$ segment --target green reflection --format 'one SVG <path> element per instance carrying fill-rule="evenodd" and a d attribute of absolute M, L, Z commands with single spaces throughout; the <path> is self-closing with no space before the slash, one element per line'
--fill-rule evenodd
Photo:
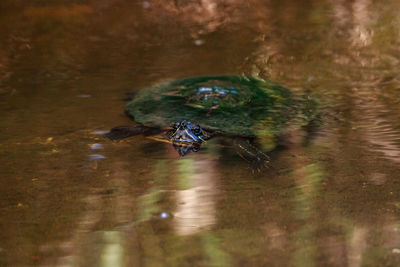
<path fill-rule="evenodd" d="M 170 164 L 171 163 L 167 160 L 157 160 L 154 167 L 153 176 L 154 181 L 159 185 L 164 185 L 168 184 L 169 168 L 168 164 Z"/>
<path fill-rule="evenodd" d="M 195 159 L 191 158 L 183 158 L 176 162 L 178 167 L 177 168 L 178 175 L 177 176 L 177 180 L 178 190 L 184 190 L 189 189 L 193 187 L 193 185 L 190 178 L 191 176 L 192 178 L 195 173 L 194 164 Z"/>
<path fill-rule="evenodd" d="M 297 183 L 295 196 L 296 206 L 295 210 L 296 212 L 296 217 L 300 219 L 308 219 L 315 214 L 315 196 L 318 195 L 321 184 L 323 173 L 318 165 L 319 164 L 311 164 L 295 171 L 293 175 Z"/>
<path fill-rule="evenodd" d="M 124 241 L 125 239 L 123 233 L 116 231 L 103 231 L 103 238 L 104 242 L 103 246 L 103 250 L 101 254 L 101 258 L 100 267 L 120 267 L 124 266 Z"/>
<path fill-rule="evenodd" d="M 206 232 L 208 233 L 201 234 L 201 237 L 205 252 L 209 260 L 209 265 L 212 266 L 220 266 L 222 267 L 227 266 L 231 266 L 230 258 L 228 254 L 223 250 L 221 249 L 220 240 L 215 235 L 210 232 Z"/>
<path fill-rule="evenodd" d="M 154 187 L 150 189 L 148 193 L 144 194 L 138 198 L 139 211 L 140 211 L 138 218 L 139 221 L 146 221 L 150 219 L 153 215 L 161 211 L 161 209 L 159 205 L 162 198 L 163 190 L 157 187 Z"/>
<path fill-rule="evenodd" d="M 228 255 L 232 255 L 231 257 L 237 260 L 238 256 L 252 258 L 257 258 L 265 253 L 265 246 L 263 233 L 258 229 L 249 229 L 231 228 L 218 231 L 218 234 L 221 238 L 221 245 L 224 249 Z"/>
<path fill-rule="evenodd" d="M 316 226 L 311 224 L 313 223 L 308 221 L 309 225 L 304 226 L 296 232 L 294 237 L 296 241 L 295 245 L 297 248 L 293 255 L 292 262 L 294 266 L 304 267 L 309 266 L 316 266 L 317 246 L 315 243 L 314 237 Z"/>
<path fill-rule="evenodd" d="M 5 263 L 6 261 L 3 253 L 4 251 L 0 246 L 0 263 Z"/>
<path fill-rule="evenodd" d="M 166 197 L 166 191 L 162 188 L 168 184 L 169 172 L 169 166 L 170 162 L 167 160 L 157 160 L 153 172 L 153 179 L 156 184 L 149 189 L 146 193 L 137 198 L 139 209 L 138 222 L 143 222 L 149 220 L 156 214 L 160 213 L 162 210 L 162 204 Z"/>
<path fill-rule="evenodd" d="M 297 170 L 292 174 L 297 184 L 295 194 L 295 198 L 296 206 L 295 211 L 297 219 L 305 220 L 305 224 L 298 230 L 294 234 L 296 250 L 293 255 L 292 262 L 294 266 L 316 266 L 317 246 L 315 242 L 315 234 L 318 222 L 315 218 L 317 214 L 316 207 L 316 197 L 319 193 L 323 173 L 318 164 L 309 164 Z"/>

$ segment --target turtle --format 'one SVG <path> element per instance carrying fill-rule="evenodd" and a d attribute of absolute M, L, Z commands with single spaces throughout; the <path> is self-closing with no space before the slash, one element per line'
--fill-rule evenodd
<path fill-rule="evenodd" d="M 234 141 L 234 146 L 239 155 L 256 166 L 266 165 L 270 160 L 266 154 L 276 146 L 279 137 L 293 130 L 307 125 L 317 118 L 317 101 L 303 94 L 297 94 L 283 86 L 268 80 L 257 77 L 238 75 L 219 75 L 194 77 L 160 83 L 140 90 L 126 106 L 125 113 L 139 125 L 131 126 L 120 126 L 112 128 L 105 136 L 110 139 L 117 140 L 140 134 L 152 136 L 157 140 L 171 143 L 181 156 L 198 151 L 203 143 L 212 138 L 221 135 L 231 137 Z M 263 150 L 254 144 L 256 140 L 263 145 Z"/>

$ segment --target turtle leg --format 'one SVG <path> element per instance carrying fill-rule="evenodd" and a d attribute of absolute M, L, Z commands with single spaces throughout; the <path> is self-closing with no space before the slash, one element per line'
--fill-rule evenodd
<path fill-rule="evenodd" d="M 148 127 L 141 125 L 138 125 L 134 126 L 120 126 L 112 128 L 108 133 L 104 134 L 104 138 L 105 137 L 112 140 L 119 140 L 127 138 L 133 136 L 141 134 L 147 135 L 148 134 L 153 134 L 160 132 L 161 130 L 159 129 Z"/>
<path fill-rule="evenodd" d="M 239 137 L 235 137 L 233 143 L 234 141 L 234 147 L 238 155 L 248 162 L 251 166 L 252 170 L 259 171 L 266 167 L 269 162 L 269 157 L 264 153 L 256 147 L 249 142 L 251 141 L 247 138 Z"/>

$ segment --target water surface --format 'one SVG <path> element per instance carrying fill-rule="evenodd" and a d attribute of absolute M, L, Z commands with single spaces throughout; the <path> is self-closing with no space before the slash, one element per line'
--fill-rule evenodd
<path fill-rule="evenodd" d="M 0 266 L 349 266 L 400 266 L 400 47 L 400 2 L 393 0 L 313 1 L 233 1 L 137 1 L 115 0 L 35 1 L 3 0 L 0 4 L 0 199 Z M 246 74 L 273 80 L 297 91 L 305 92 L 320 99 L 326 121 L 311 137 L 302 132 L 295 132 L 283 147 L 271 153 L 270 168 L 255 174 L 224 140 L 211 140 L 199 151 L 181 159 L 171 146 L 138 136 L 119 142 L 106 141 L 98 134 L 114 126 L 133 123 L 123 114 L 126 95 L 158 82 L 192 76 L 218 74 Z"/>

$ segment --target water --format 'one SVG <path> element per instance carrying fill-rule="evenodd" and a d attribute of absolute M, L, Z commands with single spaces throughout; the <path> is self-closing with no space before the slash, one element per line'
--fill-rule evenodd
<path fill-rule="evenodd" d="M 344 1 L 233 1 L 127 1 L 121 0 L 85 1 L 25 1 L 3 0 L 0 4 L 0 197 L 0 266 L 264 266 L 400 266 L 400 104 L 400 35 L 399 2 L 362 0 Z M 181 158 L 170 145 L 139 136 L 120 142 L 105 140 L 98 134 L 114 126 L 131 124 L 123 113 L 125 95 L 157 82 L 193 76 L 230 73 L 252 75 L 270 79 L 298 91 L 305 91 L 321 100 L 328 121 L 305 143 L 301 133 L 295 133 L 285 147 L 271 153 L 270 169 L 254 174 L 229 145 L 221 145 L 222 140 L 212 140 L 197 153 Z"/>

